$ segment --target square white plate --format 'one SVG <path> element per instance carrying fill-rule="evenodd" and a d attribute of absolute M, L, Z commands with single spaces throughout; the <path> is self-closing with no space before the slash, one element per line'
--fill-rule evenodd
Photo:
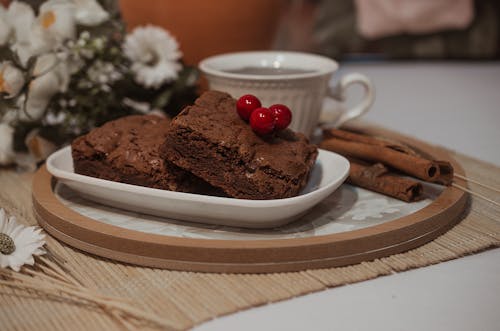
<path fill-rule="evenodd" d="M 168 218 L 194 222 L 253 228 L 267 228 L 279 226 L 290 222 L 298 218 L 337 189 L 347 177 L 349 172 L 349 161 L 340 155 L 320 149 L 316 162 L 313 168 L 307 185 L 298 196 L 290 198 L 267 200 L 252 200 L 227 198 L 176 192 L 133 185 L 95 178 L 74 173 L 73 163 L 70 145 L 52 154 L 47 161 L 47 169 L 55 177 L 85 198 L 102 204 L 137 212 Z"/>

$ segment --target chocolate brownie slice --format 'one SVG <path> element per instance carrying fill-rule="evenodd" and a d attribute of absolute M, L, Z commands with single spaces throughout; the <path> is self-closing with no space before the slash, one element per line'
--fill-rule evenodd
<path fill-rule="evenodd" d="M 207 183 L 189 173 L 166 161 L 159 154 L 160 147 L 164 143 L 170 120 L 162 117 L 150 115 L 132 115 L 109 122 L 74 140 L 72 144 L 72 154 L 75 172 L 80 174 L 118 182 L 175 191 L 220 195 L 220 190 L 215 189 Z"/>
<path fill-rule="evenodd" d="M 261 137 L 254 133 L 249 124 L 241 119 L 236 111 L 236 101 L 228 94 L 216 91 L 208 91 L 196 100 L 194 105 L 186 107 L 178 116 L 173 119 L 162 150 L 164 157 L 169 161 L 201 178 L 216 187 L 220 188 L 230 197 L 249 199 L 275 199 L 296 196 L 305 185 L 317 155 L 317 148 L 309 143 L 305 136 L 287 129 L 269 137 Z"/>

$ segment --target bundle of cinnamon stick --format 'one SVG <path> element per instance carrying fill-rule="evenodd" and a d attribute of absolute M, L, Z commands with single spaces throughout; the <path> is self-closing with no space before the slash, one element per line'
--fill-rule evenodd
<path fill-rule="evenodd" d="M 426 181 L 450 186 L 453 178 L 453 168 L 449 162 L 433 160 L 426 158 L 410 147 L 400 143 L 389 140 L 338 129 L 328 129 L 324 132 L 324 138 L 319 147 L 344 155 L 349 159 L 351 166 L 348 181 L 352 184 L 409 202 L 420 200 L 423 196 L 423 188 L 420 182 L 403 176 L 397 172 Z"/>

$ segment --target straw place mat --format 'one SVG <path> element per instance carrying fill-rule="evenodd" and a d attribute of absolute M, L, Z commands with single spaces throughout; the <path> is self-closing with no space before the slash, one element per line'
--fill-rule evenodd
<path fill-rule="evenodd" d="M 161 319 L 161 325 L 148 323 L 139 319 L 124 322 L 110 314 L 105 314 L 102 305 L 83 300 L 72 300 L 56 295 L 4 285 L 0 285 L 0 324 L 2 330 L 94 330 L 159 329 L 185 330 L 215 317 L 325 289 L 442 262 L 495 247 L 500 247 L 500 208 L 486 201 L 471 196 L 467 209 L 462 216 L 460 223 L 443 235 L 428 244 L 404 253 L 345 267 L 270 274 L 221 274 L 172 271 L 132 266 L 93 256 L 74 249 L 47 236 L 47 246 L 54 255 L 63 259 L 68 272 L 81 284 L 81 288 L 103 295 L 127 299 L 137 308 L 155 318 Z M 26 224 L 35 225 L 36 221 L 32 211 L 31 192 L 32 174 L 20 174 L 5 169 L 0 171 L 0 206 Z M 500 168 L 456 153 L 449 152 L 465 169 L 468 177 L 495 187 L 500 187 Z M 476 192 L 491 197 L 492 193 L 481 187 L 470 183 L 469 188 Z M 492 198 L 498 201 L 498 194 Z"/>

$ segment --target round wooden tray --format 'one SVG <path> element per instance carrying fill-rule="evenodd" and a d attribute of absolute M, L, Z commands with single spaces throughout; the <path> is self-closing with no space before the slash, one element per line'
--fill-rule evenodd
<path fill-rule="evenodd" d="M 427 206 L 411 214 L 380 224 L 356 230 L 324 235 L 283 239 L 233 240 L 187 238 L 147 233 L 107 224 L 81 214 L 63 204 L 54 191 L 56 181 L 43 166 L 36 174 L 33 183 L 33 202 L 35 214 L 40 224 L 48 233 L 69 245 L 87 252 L 108 258 L 139 265 L 180 270 L 212 272 L 238 272 L 249 273 L 295 271 L 299 270 L 340 266 L 367 261 L 412 249 L 433 240 L 457 223 L 466 203 L 466 193 L 452 187 L 447 187 Z M 462 173 L 461 166 L 442 150 L 402 136 L 396 136 L 399 140 L 414 146 L 438 159 L 445 159 L 451 161 L 456 171 Z"/>

